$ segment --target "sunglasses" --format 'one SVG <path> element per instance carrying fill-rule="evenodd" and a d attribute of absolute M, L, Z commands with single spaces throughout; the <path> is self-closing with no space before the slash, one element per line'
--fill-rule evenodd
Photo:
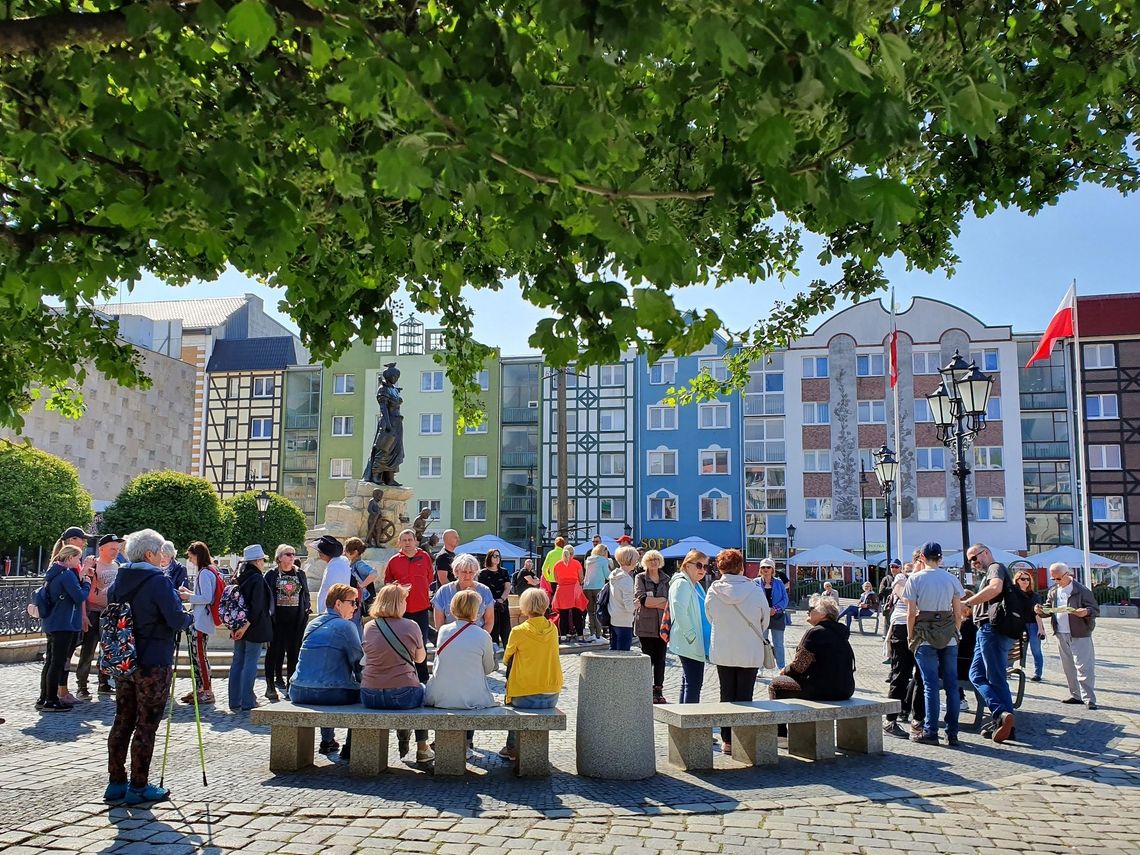
<path fill-rule="evenodd" d="M 359 602 L 358 598 L 349 599 L 340 601 L 341 602 L 350 604 L 356 606 Z"/>
<path fill-rule="evenodd" d="M 282 554 L 281 552 L 281 557 L 295 557 L 296 553 L 294 552 L 283 552 Z"/>
<path fill-rule="evenodd" d="M 691 563 L 699 569 L 707 569 L 708 565 L 706 562 L 695 561 Z"/>

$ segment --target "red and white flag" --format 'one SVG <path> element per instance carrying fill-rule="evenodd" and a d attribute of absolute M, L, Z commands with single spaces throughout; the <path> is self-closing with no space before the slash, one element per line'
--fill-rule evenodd
<path fill-rule="evenodd" d="M 1075 284 L 1066 293 L 1057 310 L 1050 321 L 1036 349 L 1026 365 L 1027 369 L 1036 361 L 1049 358 L 1055 342 L 1060 339 L 1074 336 L 1075 291 Z"/>
<path fill-rule="evenodd" d="M 896 324 L 894 294 L 892 288 L 891 303 L 891 324 L 889 342 L 889 384 L 892 389 L 896 387 L 898 379 L 898 362 L 897 345 L 898 333 Z"/>

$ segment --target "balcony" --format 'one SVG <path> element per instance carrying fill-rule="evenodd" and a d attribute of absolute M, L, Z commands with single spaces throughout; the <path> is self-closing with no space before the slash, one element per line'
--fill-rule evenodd
<path fill-rule="evenodd" d="M 294 454 L 286 453 L 283 459 L 283 471 L 292 471 L 315 472 L 318 466 L 318 453 L 312 453 Z"/>
<path fill-rule="evenodd" d="M 501 458 L 501 466 L 504 468 L 517 468 L 526 469 L 537 466 L 537 452 L 504 452 Z"/>
<path fill-rule="evenodd" d="M 312 430 L 319 429 L 320 425 L 320 418 L 319 414 L 287 413 L 286 418 L 285 429 L 299 429 Z"/>
<path fill-rule="evenodd" d="M 512 496 L 502 498 L 500 504 L 500 510 L 503 512 L 532 512 L 536 510 L 537 504 L 536 500 L 534 496 Z"/>
<path fill-rule="evenodd" d="M 538 408 L 524 407 L 504 407 L 502 410 L 502 422 L 512 424 L 537 424 L 539 417 L 539 412 Z"/>
<path fill-rule="evenodd" d="M 1065 410 L 1067 406 L 1067 397 L 1065 391 L 1056 391 L 1052 392 L 1021 392 L 1020 397 L 1020 406 L 1023 411 L 1032 410 Z"/>
<path fill-rule="evenodd" d="M 1024 458 L 1036 460 L 1045 459 L 1052 459 L 1069 460 L 1070 452 L 1068 442 L 1046 441 L 1024 441 L 1022 445 Z"/>

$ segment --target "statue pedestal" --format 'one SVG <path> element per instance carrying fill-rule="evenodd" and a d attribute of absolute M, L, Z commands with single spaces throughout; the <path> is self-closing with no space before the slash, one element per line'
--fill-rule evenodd
<path fill-rule="evenodd" d="M 411 488 L 400 486 L 385 486 L 362 480 L 354 480 L 345 482 L 345 497 L 342 501 L 329 503 L 326 507 L 324 523 L 306 534 L 306 542 L 328 534 L 342 541 L 350 537 L 359 537 L 366 540 L 369 514 L 368 507 L 374 490 L 382 490 L 380 517 L 391 524 L 392 534 L 381 546 L 396 547 L 399 531 L 410 526 L 406 505 L 414 493 Z"/>

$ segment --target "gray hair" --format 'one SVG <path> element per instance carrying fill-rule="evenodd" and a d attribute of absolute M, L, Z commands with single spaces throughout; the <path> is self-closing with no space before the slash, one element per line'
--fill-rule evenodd
<path fill-rule="evenodd" d="M 833 620 L 838 620 L 839 608 L 834 598 L 821 593 L 817 593 L 812 595 L 809 601 L 810 607 L 816 611 L 824 613 L 827 618 Z"/>
<path fill-rule="evenodd" d="M 463 553 L 456 556 L 452 563 L 452 569 L 456 574 L 460 569 L 471 570 L 478 573 L 480 566 L 478 559 L 473 555 L 467 553 Z"/>
<path fill-rule="evenodd" d="M 160 554 L 166 538 L 153 529 L 143 529 L 128 535 L 126 539 L 126 557 L 131 562 L 142 562 L 146 560 L 147 553 Z"/>
<path fill-rule="evenodd" d="M 160 549 L 160 553 L 166 556 L 173 557 L 177 555 L 177 551 L 173 543 L 169 541 L 164 541 Z"/>
<path fill-rule="evenodd" d="M 1062 579 L 1066 576 L 1073 577 L 1074 575 L 1070 567 L 1065 562 L 1058 562 L 1051 565 L 1048 569 L 1050 575 L 1055 572 L 1059 574 Z"/>

